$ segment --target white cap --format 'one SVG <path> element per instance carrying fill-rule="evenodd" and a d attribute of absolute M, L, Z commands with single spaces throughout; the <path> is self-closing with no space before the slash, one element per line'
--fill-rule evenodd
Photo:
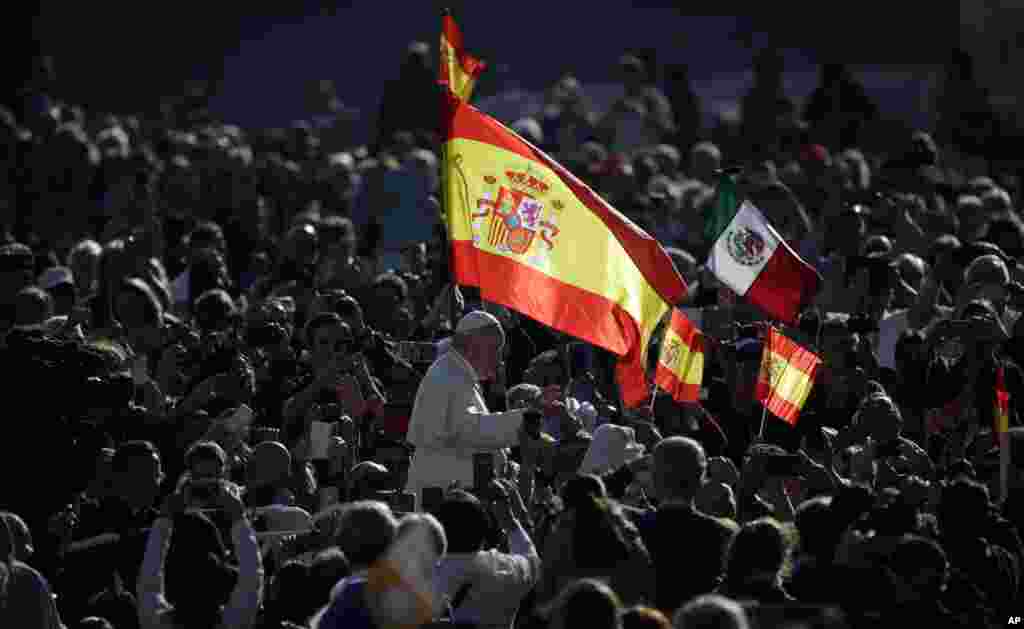
<path fill-rule="evenodd" d="M 634 428 L 613 424 L 603 424 L 593 433 L 592 440 L 578 471 L 583 474 L 602 474 L 613 471 L 642 457 L 645 453 L 645 447 L 636 441 Z"/>
<path fill-rule="evenodd" d="M 68 267 L 60 266 L 47 268 L 39 277 L 38 285 L 45 290 L 50 290 L 57 286 L 64 284 L 74 285 L 74 281 L 72 272 Z"/>
<path fill-rule="evenodd" d="M 501 328 L 501 324 L 495 316 L 483 311 L 477 310 L 466 314 L 458 323 L 456 329 L 456 333 L 462 334 L 471 332 L 490 327 L 496 327 Z"/>

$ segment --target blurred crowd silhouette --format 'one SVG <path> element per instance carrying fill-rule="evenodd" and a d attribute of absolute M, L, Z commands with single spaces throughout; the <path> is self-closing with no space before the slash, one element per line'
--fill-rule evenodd
<path fill-rule="evenodd" d="M 210 110 L 211 83 L 192 82 L 153 113 L 98 111 L 64 98 L 52 62 L 41 54 L 0 109 L 0 327 L 9 409 L 0 451 L 0 614 L 2 627 L 127 627 L 405 627 L 415 603 L 367 592 L 366 577 L 409 538 L 439 572 L 434 587 L 444 610 L 429 622 L 495 627 L 750 627 L 999 626 L 1020 609 L 1024 485 L 1015 471 L 1003 497 L 994 451 L 992 391 L 1005 375 L 1013 427 L 1024 395 L 1024 227 L 1015 131 L 991 105 L 965 51 L 951 53 L 932 129 L 914 129 L 883 109 L 849 66 L 822 63 L 819 84 L 804 104 L 788 94 L 781 51 L 762 49 L 752 59 L 754 80 L 734 115 L 721 115 L 710 128 L 686 64 L 659 68 L 651 56 L 624 53 L 613 66 L 621 94 L 599 110 L 582 81 L 567 73 L 545 91 L 543 109 L 504 122 L 564 165 L 663 245 L 691 290 L 682 306 L 702 312 L 711 342 L 701 403 L 683 406 L 660 394 L 644 412 L 616 408 L 613 357 L 451 285 L 438 197 L 443 171 L 434 47 L 415 41 L 382 94 L 371 143 L 354 142 L 364 122 L 330 80 L 310 89 L 308 116 L 284 128 L 241 128 Z M 410 458 L 405 429 L 419 382 L 464 312 L 480 307 L 496 312 L 507 337 L 499 379 L 482 384 L 491 410 L 504 410 L 558 386 L 566 401 L 545 419 L 542 452 L 522 443 L 488 486 L 450 490 L 425 514 L 413 513 L 403 494 Z M 823 289 L 792 333 L 824 359 L 823 373 L 796 427 L 766 417 L 752 396 L 763 344 L 745 314 L 712 331 L 720 286 L 702 264 L 711 248 L 702 225 L 722 167 L 740 166 L 740 188 L 823 278 Z M 783 473 L 764 462 L 779 454 L 800 460 Z"/>

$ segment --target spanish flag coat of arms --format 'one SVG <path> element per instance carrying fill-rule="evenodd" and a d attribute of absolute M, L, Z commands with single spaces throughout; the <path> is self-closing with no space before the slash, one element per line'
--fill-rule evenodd
<path fill-rule="evenodd" d="M 499 122 L 447 91 L 444 97 L 446 167 L 444 197 L 452 267 L 457 284 L 479 288 L 483 299 L 509 307 L 550 327 L 619 355 L 618 382 L 624 406 L 640 406 L 650 393 L 644 369 L 649 338 L 664 315 L 687 295 L 686 285 L 659 243 L 613 208 L 573 174 Z"/>

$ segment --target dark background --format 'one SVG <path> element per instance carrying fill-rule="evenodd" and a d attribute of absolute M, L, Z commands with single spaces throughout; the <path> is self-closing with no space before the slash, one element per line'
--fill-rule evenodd
<path fill-rule="evenodd" d="M 305 114 L 310 81 L 333 78 L 344 103 L 373 114 L 385 81 L 395 76 L 407 42 L 418 38 L 436 46 L 439 30 L 438 1 L 293 2 L 273 11 L 251 3 L 183 0 L 171 3 L 77 3 L 41 0 L 35 16 L 6 20 L 7 41 L 21 42 L 25 55 L 14 55 L 7 87 L 15 90 L 31 72 L 31 55 L 42 50 L 52 57 L 59 93 L 69 100 L 120 113 L 155 110 L 161 99 L 181 92 L 186 79 L 212 79 L 214 112 L 242 125 L 283 125 Z M 752 49 L 770 43 L 792 49 L 790 69 L 810 69 L 823 60 L 838 60 L 853 64 L 941 64 L 957 41 L 958 13 L 944 14 L 931 3 L 926 17 L 907 10 L 892 12 L 897 3 L 769 3 L 751 13 L 750 2 L 578 2 L 508 3 L 455 0 L 446 3 L 455 13 L 471 51 L 491 62 L 477 91 L 483 97 L 513 80 L 525 89 L 542 89 L 569 68 L 584 82 L 609 81 L 615 59 L 626 49 L 656 49 L 658 63 L 688 63 L 695 79 L 748 69 Z M 715 16 L 735 11 L 743 17 Z"/>

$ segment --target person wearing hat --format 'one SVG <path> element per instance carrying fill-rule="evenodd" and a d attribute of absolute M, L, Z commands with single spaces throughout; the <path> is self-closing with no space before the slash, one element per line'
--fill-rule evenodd
<path fill-rule="evenodd" d="M 623 426 L 612 424 L 603 424 L 595 431 L 589 447 L 584 456 L 579 469 L 579 474 L 592 474 L 601 475 L 609 473 L 634 462 L 644 456 L 645 448 L 643 444 L 637 442 L 635 431 L 632 427 Z"/>
<path fill-rule="evenodd" d="M 503 469 L 503 449 L 520 443 L 526 409 L 493 413 L 488 410 L 480 382 L 496 378 L 505 335 L 499 320 L 488 312 L 474 311 L 464 316 L 457 325 L 450 349 L 437 358 L 421 381 L 415 399 L 406 439 L 415 449 L 408 475 L 407 490 L 414 494 L 419 506 L 424 488 L 433 487 L 448 488 L 453 482 L 466 488 L 474 485 L 474 454 L 484 452 L 496 453 L 495 469 Z M 555 406 L 563 393 L 556 385 L 543 390 L 542 402 L 545 407 Z"/>

